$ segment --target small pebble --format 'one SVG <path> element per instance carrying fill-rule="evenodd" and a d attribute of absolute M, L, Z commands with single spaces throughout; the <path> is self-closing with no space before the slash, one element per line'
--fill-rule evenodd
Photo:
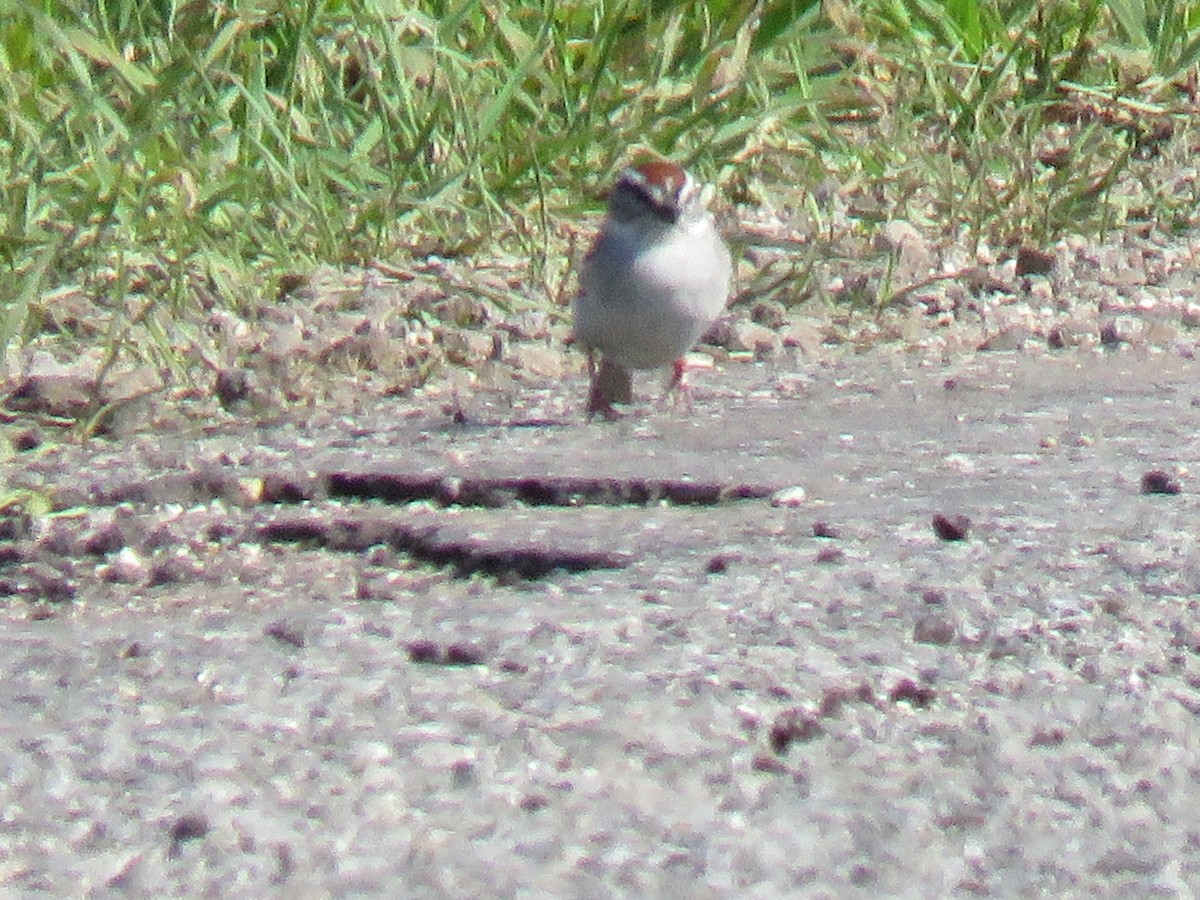
<path fill-rule="evenodd" d="M 793 486 L 776 491 L 771 498 L 771 505 L 775 507 L 799 507 L 805 503 L 807 497 L 806 490 L 800 486 Z"/>

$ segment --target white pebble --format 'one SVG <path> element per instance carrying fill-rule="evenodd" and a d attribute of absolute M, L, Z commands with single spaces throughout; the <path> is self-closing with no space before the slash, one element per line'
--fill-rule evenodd
<path fill-rule="evenodd" d="M 803 505 L 806 501 L 807 496 L 806 491 L 802 486 L 793 486 L 792 487 L 784 488 L 774 493 L 771 498 L 771 505 L 777 507 L 797 507 Z"/>

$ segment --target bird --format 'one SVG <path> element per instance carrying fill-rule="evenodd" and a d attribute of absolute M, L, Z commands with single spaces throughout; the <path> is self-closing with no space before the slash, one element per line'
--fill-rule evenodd
<path fill-rule="evenodd" d="M 589 377 L 588 416 L 619 417 L 612 404 L 632 401 L 632 371 L 673 367 L 666 395 L 676 391 L 689 400 L 683 380 L 685 355 L 726 307 L 733 267 L 730 252 L 706 206 L 700 185 L 688 171 L 672 161 L 652 160 L 624 168 L 609 193 L 606 216 L 580 270 L 580 286 L 573 303 L 574 337 L 587 353 Z"/>

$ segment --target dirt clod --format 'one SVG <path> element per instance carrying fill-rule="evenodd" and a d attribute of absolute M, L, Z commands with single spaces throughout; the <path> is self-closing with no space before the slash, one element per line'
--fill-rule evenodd
<path fill-rule="evenodd" d="M 486 659 L 482 649 L 474 645 L 466 643 L 455 643 L 447 647 L 444 659 L 445 664 L 459 666 L 470 666 L 483 664 Z"/>
<path fill-rule="evenodd" d="M 227 409 L 248 397 L 250 393 L 250 380 L 249 373 L 241 369 L 226 369 L 218 373 L 214 387 L 214 391 L 221 406 Z"/>
<path fill-rule="evenodd" d="M 960 514 L 947 515 L 939 513 L 932 516 L 932 526 L 935 533 L 942 541 L 962 541 L 967 537 L 971 523 L 967 516 Z"/>
<path fill-rule="evenodd" d="M 1028 275 L 1042 275 L 1050 273 L 1054 269 L 1055 258 L 1052 253 L 1027 247 L 1021 247 L 1018 251 L 1016 266 L 1016 273 L 1018 277 Z"/>
<path fill-rule="evenodd" d="M 888 696 L 890 701 L 894 703 L 904 702 L 909 703 L 915 708 L 922 709 L 929 707 L 936 698 L 937 694 L 932 688 L 917 683 L 911 679 L 906 678 L 899 681 L 890 691 Z"/>
<path fill-rule="evenodd" d="M 201 575 L 202 571 L 197 561 L 186 557 L 178 556 L 170 556 L 157 562 L 151 567 L 148 583 L 152 587 L 181 584 L 195 580 Z"/>
<path fill-rule="evenodd" d="M 794 708 L 780 713 L 773 722 L 768 733 L 768 741 L 771 748 L 778 756 L 784 754 L 793 743 L 811 741 L 822 733 L 822 727 L 817 716 L 807 709 Z"/>
<path fill-rule="evenodd" d="M 942 646 L 950 644 L 956 638 L 957 630 L 954 621 L 944 615 L 930 614 L 919 618 L 914 627 L 913 638 L 916 642 Z"/>
<path fill-rule="evenodd" d="M 818 552 L 815 558 L 815 562 L 823 564 L 835 564 L 843 562 L 846 557 L 845 551 L 838 547 L 823 547 Z"/>
<path fill-rule="evenodd" d="M 168 832 L 171 843 L 169 855 L 176 858 L 181 852 L 181 845 L 185 842 L 201 839 L 207 835 L 211 829 L 209 821 L 202 813 L 189 813 L 181 816 L 172 823 Z"/>
<path fill-rule="evenodd" d="M 717 554 L 710 558 L 705 568 L 706 575 L 725 574 L 733 561 L 733 557 L 725 554 Z"/>
<path fill-rule="evenodd" d="M 1141 479 L 1141 493 L 1146 494 L 1165 494 L 1172 495 L 1181 493 L 1180 481 L 1164 470 L 1153 470 L 1145 473 Z"/>
<path fill-rule="evenodd" d="M 1045 747 L 1057 747 L 1062 745 L 1066 738 L 1066 732 L 1060 726 L 1047 729 L 1037 729 L 1028 741 L 1028 746 L 1032 748 Z"/>
<path fill-rule="evenodd" d="M 442 652 L 440 646 L 432 641 L 423 639 L 410 642 L 407 646 L 410 661 L 416 663 L 434 664 L 442 662 Z"/>
<path fill-rule="evenodd" d="M 284 619 L 278 619 L 266 626 L 263 634 L 295 649 L 303 649 L 307 642 L 305 632 L 302 624 Z"/>
<path fill-rule="evenodd" d="M 864 682 L 854 686 L 840 686 L 827 689 L 822 696 L 819 711 L 820 716 L 829 717 L 837 715 L 847 703 L 854 702 L 869 704 L 875 704 L 874 690 L 868 683 Z"/>
<path fill-rule="evenodd" d="M 760 753 L 755 755 L 752 761 L 751 766 L 754 771 L 764 772 L 774 774 L 787 774 L 791 771 L 787 765 L 781 760 L 776 757 L 764 753 Z"/>
<path fill-rule="evenodd" d="M 537 812 L 549 806 L 549 800 L 545 795 L 539 794 L 530 794 L 523 797 L 519 804 L 521 809 L 529 813 Z"/>
<path fill-rule="evenodd" d="M 39 430 L 35 428 L 27 428 L 21 430 L 12 436 L 11 442 L 13 449 L 17 452 L 27 452 L 38 448 L 42 444 L 43 440 L 42 436 Z"/>

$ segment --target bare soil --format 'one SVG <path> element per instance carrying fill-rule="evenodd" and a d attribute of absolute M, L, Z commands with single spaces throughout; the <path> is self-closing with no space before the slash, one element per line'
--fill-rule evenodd
<path fill-rule="evenodd" d="M 300 420 L 138 436 L 27 455 L 15 481 L 54 490 L 62 511 L 49 518 L 11 516 L 5 552 L 0 802 L 6 833 L 0 878 L 10 891 L 137 895 L 680 896 L 1189 895 L 1200 881 L 1200 814 L 1193 800 L 1200 713 L 1200 568 L 1196 544 L 1197 364 L 1182 353 L 1143 347 L 938 355 L 893 344 L 816 361 L 798 355 L 695 372 L 695 412 L 650 406 L 615 424 L 581 420 L 582 378 L 448 398 L 363 398 L 350 415 L 323 408 Z"/>
<path fill-rule="evenodd" d="M 1200 884 L 1200 817 L 1194 797 L 1200 729 L 1200 557 L 1197 548 L 1197 240 L 1124 237 L 1105 245 L 1063 241 L 1046 275 L 903 242 L 893 249 L 906 280 L 879 315 L 843 311 L 888 266 L 832 265 L 820 277 L 835 305 L 743 301 L 708 337 L 711 366 L 693 371 L 695 411 L 654 402 L 648 378 L 630 415 L 617 423 L 584 421 L 582 365 L 558 316 L 526 311 L 500 316 L 468 282 L 360 283 L 291 301 L 256 321 L 217 321 L 212 393 L 156 388 L 153 373 L 130 371 L 99 384 L 94 357 L 58 362 L 32 351 L 5 393 L 8 503 L 0 520 L 0 764 L 0 882 L 9 893 L 159 896 L 1092 896 L 1193 896 Z M 74 443 L 57 432 L 102 401 L 101 437 Z"/>

